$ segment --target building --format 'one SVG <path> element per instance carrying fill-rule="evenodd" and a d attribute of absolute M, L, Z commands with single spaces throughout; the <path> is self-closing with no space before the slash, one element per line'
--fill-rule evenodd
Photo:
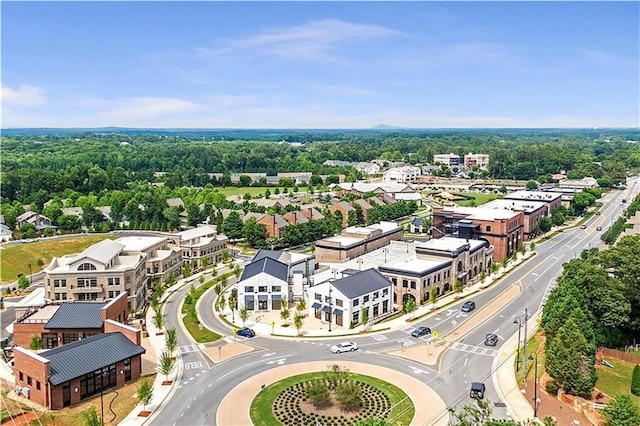
<path fill-rule="evenodd" d="M 464 165 L 469 168 L 472 168 L 473 166 L 477 166 L 481 169 L 487 169 L 489 165 L 489 156 L 486 154 L 477 154 L 469 153 L 464 156 Z"/>
<path fill-rule="evenodd" d="M 410 225 L 410 232 L 413 233 L 420 233 L 418 234 L 426 233 L 427 229 L 427 225 L 428 225 L 423 218 L 418 218 L 413 219 Z"/>
<path fill-rule="evenodd" d="M 335 214 L 337 210 L 341 213 L 342 217 L 342 227 L 344 228 L 348 225 L 349 213 L 351 212 L 355 212 L 355 209 L 348 203 L 344 201 L 340 201 L 335 204 L 331 205 L 328 209 L 331 213 Z"/>
<path fill-rule="evenodd" d="M 522 211 L 524 215 L 524 240 L 531 240 L 540 233 L 540 222 L 542 218 L 550 216 L 547 203 L 540 201 L 496 199 L 481 206 L 484 208 L 488 208 L 518 211 Z"/>
<path fill-rule="evenodd" d="M 380 174 L 381 170 L 380 166 L 378 164 L 374 163 L 364 162 L 360 162 L 355 165 L 355 169 L 365 175 L 371 176 L 372 175 L 376 175 Z"/>
<path fill-rule="evenodd" d="M 245 267 L 237 285 L 238 297 L 238 309 L 245 307 L 249 311 L 261 311 L 280 310 L 283 297 L 288 299 L 289 291 L 288 285 L 289 266 L 268 256 L 265 256 L 261 258 L 253 261 Z"/>
<path fill-rule="evenodd" d="M 283 219 L 287 221 L 290 225 L 295 225 L 307 223 L 309 222 L 309 220 L 302 212 L 298 211 L 291 211 L 293 212 L 284 213 L 286 214 L 282 215 Z"/>
<path fill-rule="evenodd" d="M 485 239 L 494 249 L 493 258 L 497 261 L 501 261 L 510 256 L 523 245 L 524 235 L 524 212 L 518 211 L 477 207 L 463 207 L 455 205 L 443 207 L 433 207 L 432 236 L 438 238 L 445 236 L 451 236 L 466 239 Z"/>
<path fill-rule="evenodd" d="M 545 202 L 547 206 L 547 215 L 552 216 L 557 208 L 562 204 L 562 194 L 558 193 L 543 191 L 530 191 L 522 190 L 508 193 L 502 198 L 506 200 L 525 201 Z"/>
<path fill-rule="evenodd" d="M 364 199 L 357 199 L 352 201 L 352 205 L 355 209 L 357 205 L 358 206 L 359 206 L 362 212 L 364 220 L 366 221 L 368 219 L 368 215 L 369 211 L 374 207 Z"/>
<path fill-rule="evenodd" d="M 284 230 L 290 224 L 281 215 L 277 214 L 273 215 L 265 215 L 258 219 L 256 223 L 262 224 L 266 226 L 266 232 L 269 237 L 281 238 Z"/>
<path fill-rule="evenodd" d="M 320 263 L 333 262 L 344 262 L 389 244 L 393 240 L 401 240 L 403 233 L 403 228 L 395 223 L 382 221 L 378 224 L 370 225 L 366 227 L 360 227 L 354 226 L 346 228 L 339 236 L 335 236 L 316 241 L 316 258 Z"/>
<path fill-rule="evenodd" d="M 355 182 L 351 183 L 341 183 L 337 185 L 330 186 L 331 189 L 355 194 L 361 196 L 367 194 L 375 194 L 378 196 L 387 195 L 394 199 L 397 193 L 414 193 L 417 191 L 407 184 L 395 183 L 370 183 Z"/>
<path fill-rule="evenodd" d="M 183 262 L 188 262 L 192 268 L 200 269 L 204 267 L 204 262 L 208 265 L 213 265 L 223 260 L 223 251 L 226 247 L 228 239 L 226 236 L 217 233 L 215 225 L 204 225 L 192 229 L 172 234 L 174 245 L 181 249 Z"/>
<path fill-rule="evenodd" d="M 104 240 L 77 254 L 58 258 L 54 257 L 51 262 L 43 271 L 45 287 L 45 297 L 50 300 L 61 301 L 103 301 L 114 298 L 123 293 L 128 294 L 128 311 L 135 311 L 143 308 L 146 302 L 146 253 L 125 253 L 125 245 L 111 240 Z"/>
<path fill-rule="evenodd" d="M 108 319 L 105 323 L 105 333 L 95 335 L 49 350 L 36 353 L 20 347 L 14 347 L 14 374 L 16 382 L 15 393 L 24 396 L 33 402 L 49 409 L 56 410 L 74 405 L 95 395 L 106 389 L 122 386 L 126 383 L 137 380 L 141 376 L 142 364 L 141 358 L 145 351 L 141 344 L 141 331 Z"/>
<path fill-rule="evenodd" d="M 566 179 L 560 180 L 557 184 L 559 188 L 572 188 L 581 189 L 588 188 L 599 187 L 596 179 L 592 177 L 585 177 L 581 179 Z"/>
<path fill-rule="evenodd" d="M 292 297 L 288 300 L 298 300 L 302 298 L 305 290 L 309 284 L 309 277 L 315 274 L 318 266 L 314 255 L 281 250 L 268 250 L 262 249 L 253 257 L 252 262 L 258 261 L 264 258 L 270 258 L 288 266 L 287 280 L 289 287 L 288 294 Z"/>
<path fill-rule="evenodd" d="M 392 300 L 396 304 L 404 304 L 411 297 L 417 304 L 426 303 L 429 299 L 431 289 L 436 288 L 436 294 L 439 296 L 453 290 L 453 286 L 456 281 L 460 281 L 464 285 L 468 285 L 477 281 L 482 272 L 490 269 L 493 258 L 493 249 L 486 240 L 476 240 L 447 237 L 433 239 L 419 244 L 416 248 L 415 254 L 386 263 L 378 268 L 380 272 L 392 282 L 394 295 Z"/>
<path fill-rule="evenodd" d="M 43 349 L 50 349 L 70 343 L 97 334 L 104 333 L 104 321 L 111 320 L 126 324 L 128 317 L 127 297 L 125 293 L 108 302 L 81 302 L 47 303 L 42 306 L 30 308 L 17 319 L 13 325 L 14 343 L 19 346 L 29 348 L 32 338 L 36 336 L 42 338 Z"/>
<path fill-rule="evenodd" d="M 26 212 L 20 215 L 16 219 L 16 229 L 20 229 L 23 225 L 30 224 L 35 227 L 38 234 L 42 234 L 46 229 L 51 228 L 57 228 L 52 223 L 51 219 L 41 214 L 30 211 L 26 211 Z"/>
<path fill-rule="evenodd" d="M 127 254 L 143 253 L 146 255 L 145 264 L 147 278 L 159 283 L 166 283 L 170 274 L 177 279 L 182 273 L 183 260 L 182 255 L 183 253 L 181 247 L 171 246 L 169 242 L 170 238 L 166 237 L 146 236 L 131 236 L 119 238 L 115 241 L 126 246 L 122 253 Z"/>
<path fill-rule="evenodd" d="M 434 155 L 434 159 L 433 160 L 434 164 L 443 164 L 449 167 L 456 166 L 462 164 L 462 159 L 460 156 L 453 153 L 448 154 L 438 154 Z"/>
<path fill-rule="evenodd" d="M 393 168 L 388 170 L 383 173 L 383 182 L 392 184 L 397 183 L 413 183 L 417 181 L 421 175 L 421 171 L 420 168 L 411 166 L 405 166 L 403 167 Z"/>
<path fill-rule="evenodd" d="M 340 326 L 350 327 L 360 324 L 363 320 L 363 310 L 367 311 L 369 322 L 392 311 L 391 297 L 392 287 L 391 282 L 374 268 L 363 271 L 345 270 L 341 273 L 342 277 L 334 280 L 329 280 L 313 286 L 308 289 L 309 299 L 308 303 L 309 309 L 315 318 Z"/>

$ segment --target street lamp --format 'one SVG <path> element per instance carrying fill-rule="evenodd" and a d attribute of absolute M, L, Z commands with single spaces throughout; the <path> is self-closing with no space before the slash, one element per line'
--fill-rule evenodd
<path fill-rule="evenodd" d="M 104 426 L 104 413 L 103 398 L 104 382 L 104 378 L 109 376 L 109 372 L 103 370 L 102 374 L 101 375 L 101 387 L 100 391 L 101 411 L 101 425 Z"/>
<path fill-rule="evenodd" d="M 332 331 L 331 327 L 332 319 L 332 288 L 330 283 L 329 285 L 329 309 L 330 307 L 329 316 L 329 327 L 328 331 L 330 332 Z"/>
<path fill-rule="evenodd" d="M 516 371 L 517 373 L 519 370 L 519 365 L 520 343 L 521 323 L 520 317 L 516 317 L 513 322 L 514 324 L 518 324 L 518 332 L 517 351 Z"/>
<path fill-rule="evenodd" d="M 538 380 L 537 369 L 538 365 L 537 360 L 537 353 L 535 353 L 535 357 L 534 357 L 530 355 L 528 359 L 534 361 L 534 400 L 533 398 L 534 406 L 534 417 L 537 417 L 537 411 L 539 402 L 537 394 L 538 390 Z"/>
<path fill-rule="evenodd" d="M 30 262 L 28 265 L 28 267 L 30 272 L 29 279 L 30 287 L 32 284 L 32 266 Z"/>

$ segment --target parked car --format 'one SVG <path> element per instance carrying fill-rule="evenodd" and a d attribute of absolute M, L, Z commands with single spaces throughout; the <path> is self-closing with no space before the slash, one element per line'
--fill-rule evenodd
<path fill-rule="evenodd" d="M 250 338 L 255 336 L 255 332 L 252 329 L 245 327 L 238 330 L 237 329 L 236 335 L 244 337 Z"/>
<path fill-rule="evenodd" d="M 352 342 L 341 342 L 331 347 L 330 349 L 333 354 L 338 353 L 354 351 L 358 350 L 358 346 L 356 343 Z"/>
<path fill-rule="evenodd" d="M 497 335 L 493 333 L 486 334 L 484 344 L 487 346 L 496 346 L 496 345 L 498 341 L 498 337 Z"/>
<path fill-rule="evenodd" d="M 485 384 L 481 382 L 473 382 L 471 383 L 470 396 L 472 398 L 484 399 L 485 388 Z"/>
<path fill-rule="evenodd" d="M 431 334 L 431 329 L 428 327 L 419 327 L 415 329 L 411 334 L 412 337 L 416 337 L 418 338 L 427 335 Z"/>
<path fill-rule="evenodd" d="M 602 231 L 602 227 L 598 226 L 596 229 L 596 231 Z"/>
<path fill-rule="evenodd" d="M 465 301 L 461 308 L 462 313 L 463 312 L 470 312 L 474 310 L 476 306 L 474 301 Z"/>

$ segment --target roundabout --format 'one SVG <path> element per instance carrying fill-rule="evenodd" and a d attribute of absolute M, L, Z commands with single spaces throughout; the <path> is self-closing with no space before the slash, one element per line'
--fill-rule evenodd
<path fill-rule="evenodd" d="M 275 368 L 253 376 L 233 388 L 222 401 L 217 412 L 216 424 L 258 424 L 251 420 L 252 403 L 264 389 L 292 376 L 305 375 L 309 373 L 326 371 L 330 365 L 336 364 L 352 373 L 368 377 L 375 382 L 386 382 L 404 391 L 413 405 L 415 411 L 405 424 L 430 424 L 447 425 L 449 416 L 441 417 L 436 423 L 432 423 L 434 414 L 446 411 L 446 405 L 434 390 L 420 381 L 410 376 L 388 368 L 351 361 L 326 360 L 301 363 Z M 324 415 L 328 424 L 344 425 L 353 424 L 365 418 L 364 413 L 373 416 L 383 412 L 385 407 L 392 409 L 391 400 L 387 401 L 382 391 L 377 392 L 372 389 L 378 387 L 369 383 L 365 383 L 363 397 L 367 395 L 374 399 L 366 404 L 373 407 L 362 411 L 362 415 L 347 412 L 333 411 L 334 415 L 317 411 L 320 416 Z M 303 419 L 302 411 L 313 412 L 309 405 L 298 404 L 308 408 L 295 410 L 295 398 L 289 396 L 292 418 Z M 302 400 L 300 388 L 292 391 Z M 286 412 L 284 399 L 280 405 L 282 412 Z M 284 386 L 285 388 L 294 387 L 298 381 L 294 380 L 293 386 Z M 337 417 L 330 421 L 329 417 Z M 263 424 L 275 424 L 269 422 Z"/>

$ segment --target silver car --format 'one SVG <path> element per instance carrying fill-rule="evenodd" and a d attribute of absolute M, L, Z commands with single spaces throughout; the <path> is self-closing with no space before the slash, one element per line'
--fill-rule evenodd
<path fill-rule="evenodd" d="M 358 350 L 358 346 L 356 343 L 352 342 L 341 342 L 331 347 L 331 352 L 335 354 L 338 353 L 354 351 Z"/>

